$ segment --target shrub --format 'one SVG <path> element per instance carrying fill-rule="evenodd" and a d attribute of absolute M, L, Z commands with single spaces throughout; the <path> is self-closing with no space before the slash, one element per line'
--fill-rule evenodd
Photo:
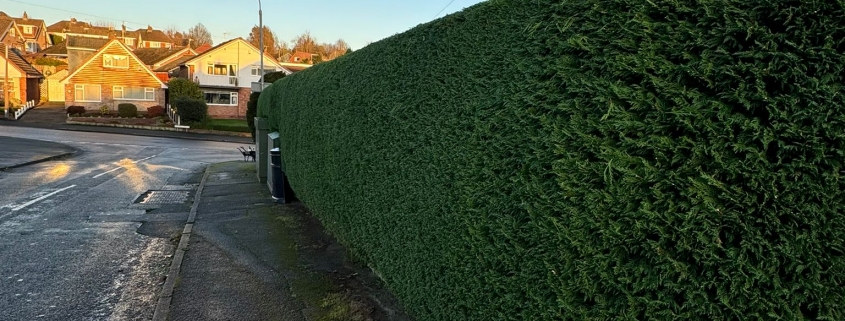
<path fill-rule="evenodd" d="M 247 103 L 246 118 L 246 122 L 250 132 L 253 140 L 255 140 L 255 134 L 256 136 L 255 129 L 254 119 L 256 116 L 258 107 L 258 103 L 260 95 L 260 92 L 252 92 Z"/>
<path fill-rule="evenodd" d="M 122 103 L 118 105 L 118 115 L 121 117 L 137 117 L 138 113 L 137 111 L 137 107 L 133 104 L 129 103 Z"/>
<path fill-rule="evenodd" d="M 178 114 L 183 122 L 199 122 L 205 120 L 208 116 L 208 106 L 204 100 L 188 98 L 189 97 L 179 97 L 174 99 L 172 105 L 176 109 Z"/>
<path fill-rule="evenodd" d="M 75 115 L 81 115 L 86 113 L 86 110 L 84 106 L 68 106 L 66 110 L 68 114 Z"/>
<path fill-rule="evenodd" d="M 100 107 L 99 111 L 101 115 L 109 115 L 111 112 L 110 107 L 106 105 L 104 105 Z"/>
<path fill-rule="evenodd" d="M 152 118 L 162 116 L 166 113 L 164 107 L 156 105 L 157 106 L 154 106 L 148 107 L 146 113 L 147 117 Z"/>
<path fill-rule="evenodd" d="M 375 269 L 417 320 L 845 320 L 845 180 L 841 179 L 845 146 L 845 90 L 842 70 L 845 11 L 833 1 L 769 2 L 760 0 L 697 2 L 502 0 L 487 2 L 399 34 L 275 83 L 260 96 L 259 111 L 279 132 L 285 171 L 297 195 L 342 242 Z"/>
<path fill-rule="evenodd" d="M 278 80 L 282 79 L 288 75 L 286 73 L 281 71 L 276 71 L 278 72 L 272 72 L 265 74 L 264 79 L 266 83 L 273 83 Z"/>
<path fill-rule="evenodd" d="M 178 98 L 182 97 L 186 97 L 196 99 L 204 99 L 204 95 L 200 88 L 198 84 L 190 80 L 182 78 L 173 78 L 169 80 L 168 85 L 169 98 L 171 102 L 175 101 Z"/>

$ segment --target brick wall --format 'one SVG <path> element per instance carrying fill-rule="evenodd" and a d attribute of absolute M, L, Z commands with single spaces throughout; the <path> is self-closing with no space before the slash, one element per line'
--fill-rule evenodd
<path fill-rule="evenodd" d="M 247 107 L 247 103 L 251 92 L 251 88 L 240 88 L 238 91 L 238 106 L 209 105 L 209 116 L 213 118 L 226 119 L 245 119 Z"/>
<path fill-rule="evenodd" d="M 19 87 L 18 92 L 16 92 L 18 97 L 16 97 L 20 100 L 22 104 L 25 104 L 27 100 L 27 79 L 28 78 L 22 77 L 20 78 L 19 79 Z M 32 98 L 35 99 L 37 103 L 37 98 Z"/>
<path fill-rule="evenodd" d="M 114 100 L 113 95 L 113 86 L 101 86 L 101 102 L 76 102 L 74 99 L 74 84 L 67 84 L 65 88 L 65 103 L 66 107 L 75 105 L 78 106 L 84 106 L 87 110 L 98 111 L 103 105 L 108 106 L 113 112 L 117 112 L 117 108 L 120 103 L 131 103 L 137 106 L 139 112 L 146 112 L 147 108 L 158 105 L 160 106 L 164 106 L 165 94 L 165 89 L 155 89 L 155 101 L 135 100 Z"/>

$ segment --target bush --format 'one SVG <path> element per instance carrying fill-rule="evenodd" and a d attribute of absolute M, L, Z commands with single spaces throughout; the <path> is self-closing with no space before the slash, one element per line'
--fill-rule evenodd
<path fill-rule="evenodd" d="M 109 115 L 111 112 L 110 107 L 106 105 L 104 105 L 100 107 L 99 111 L 101 115 Z"/>
<path fill-rule="evenodd" d="M 255 129 L 254 119 L 256 116 L 258 107 L 258 103 L 260 95 L 260 92 L 252 92 L 247 103 L 246 118 L 246 122 L 254 142 L 256 136 Z"/>
<path fill-rule="evenodd" d="M 174 99 L 172 105 L 175 109 L 183 122 L 199 122 L 208 118 L 208 107 L 205 101 L 200 99 L 194 99 L 186 97 L 179 97 Z"/>
<path fill-rule="evenodd" d="M 264 79 L 266 83 L 273 83 L 278 80 L 282 79 L 288 75 L 286 73 L 281 71 L 276 71 L 278 72 L 272 72 L 265 74 Z"/>
<path fill-rule="evenodd" d="M 297 195 L 350 250 L 376 269 L 417 320 L 845 320 L 845 180 L 841 179 L 845 146 L 845 76 L 842 72 L 845 11 L 834 1 L 769 2 L 760 0 L 689 2 L 502 0 L 487 2 L 399 34 L 275 83 L 260 96 L 259 112 L 279 132 L 285 171 Z"/>
<path fill-rule="evenodd" d="M 175 101 L 178 98 L 182 97 L 186 97 L 200 100 L 204 99 L 204 95 L 200 88 L 198 84 L 190 80 L 182 78 L 173 78 L 169 80 L 168 85 L 169 98 L 171 102 Z"/>
<path fill-rule="evenodd" d="M 86 113 L 86 110 L 84 106 L 68 106 L 66 110 L 68 114 L 75 115 L 81 115 Z"/>
<path fill-rule="evenodd" d="M 146 115 L 147 117 L 151 118 L 163 116 L 165 114 L 165 110 L 164 107 L 156 105 L 157 106 L 152 106 L 147 108 Z"/>
<path fill-rule="evenodd" d="M 138 107 L 133 104 L 129 103 L 122 103 L 118 105 L 118 115 L 121 117 L 137 117 L 138 115 L 137 108 Z"/>

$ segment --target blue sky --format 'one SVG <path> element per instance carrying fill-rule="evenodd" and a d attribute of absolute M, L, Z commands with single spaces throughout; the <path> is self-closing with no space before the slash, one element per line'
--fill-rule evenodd
<path fill-rule="evenodd" d="M 440 10 L 446 8 L 438 17 L 459 11 L 483 0 L 353 0 L 294 1 L 286 0 L 262 0 L 264 24 L 276 33 L 280 39 L 290 43 L 295 36 L 308 31 L 320 42 L 332 42 L 342 38 L 354 49 L 359 49 L 367 44 L 407 30 L 417 25 L 433 20 Z M 111 22 L 118 26 L 125 20 L 128 29 L 146 28 L 147 23 L 160 30 L 172 25 L 181 30 L 186 30 L 198 23 L 204 24 L 212 34 L 215 44 L 234 37 L 247 37 L 252 26 L 258 24 L 258 0 L 55 0 L 0 0 L 0 10 L 18 18 L 26 10 L 31 18 L 44 19 L 48 25 L 61 20 L 67 20 L 71 17 L 90 22 Z"/>

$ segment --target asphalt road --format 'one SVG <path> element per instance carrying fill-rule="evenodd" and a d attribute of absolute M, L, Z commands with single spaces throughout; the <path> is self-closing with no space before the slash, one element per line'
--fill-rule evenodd
<path fill-rule="evenodd" d="M 61 131 L 33 128 L 0 126 L 0 135 L 50 141 L 67 144 L 81 151 L 72 157 L 8 170 L 0 173 L 0 320 L 150 320 L 175 247 L 175 237 L 184 224 L 198 183 L 207 164 L 242 159 L 236 148 L 239 144 L 111 134 Z M 157 191 L 159 204 L 138 204 L 151 189 Z"/>

